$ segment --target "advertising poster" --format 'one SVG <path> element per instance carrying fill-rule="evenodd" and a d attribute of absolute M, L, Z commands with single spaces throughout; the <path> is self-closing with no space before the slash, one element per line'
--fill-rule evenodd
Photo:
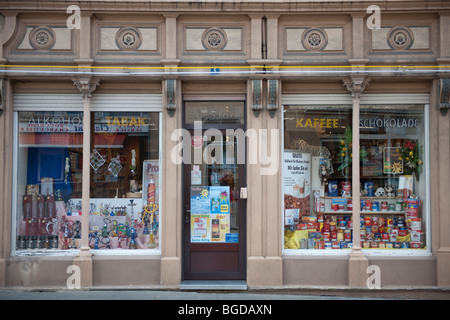
<path fill-rule="evenodd" d="M 223 242 L 234 241 L 233 238 L 227 236 L 230 232 L 230 186 L 191 186 L 190 204 L 191 214 L 191 242 Z"/>
<path fill-rule="evenodd" d="M 292 151 L 285 151 L 283 159 L 283 182 L 284 204 L 284 210 L 299 209 L 299 216 L 308 215 L 310 214 L 310 204 L 311 182 L 311 154 L 307 153 Z"/>
<path fill-rule="evenodd" d="M 147 205 L 152 202 L 159 206 L 159 171 L 160 165 L 159 160 L 145 160 L 143 163 L 143 177 L 142 192 L 143 206 Z"/>
<path fill-rule="evenodd" d="M 403 172 L 403 161 L 401 158 L 401 148 L 399 147 L 385 147 L 384 149 L 383 160 L 383 173 L 386 174 L 402 174 Z"/>

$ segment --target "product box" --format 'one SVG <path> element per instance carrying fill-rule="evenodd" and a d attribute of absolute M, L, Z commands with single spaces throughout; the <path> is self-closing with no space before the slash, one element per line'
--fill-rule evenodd
<path fill-rule="evenodd" d="M 328 196 L 338 196 L 338 182 L 335 180 L 333 180 L 328 182 Z"/>
<path fill-rule="evenodd" d="M 351 195 L 351 182 L 349 181 L 345 181 L 341 182 L 341 196 L 346 197 L 350 197 Z"/>
<path fill-rule="evenodd" d="M 410 247 L 416 249 L 424 248 L 423 247 L 423 242 L 415 242 L 411 241 L 410 243 Z"/>

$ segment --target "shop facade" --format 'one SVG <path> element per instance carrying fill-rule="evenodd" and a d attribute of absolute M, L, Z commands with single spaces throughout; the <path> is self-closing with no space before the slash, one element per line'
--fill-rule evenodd
<path fill-rule="evenodd" d="M 87 288 L 179 288 L 199 280 L 235 280 L 245 288 L 341 287 L 367 289 L 369 275 L 379 275 L 382 288 L 450 288 L 450 201 L 446 193 L 449 188 L 450 124 L 449 118 L 450 6 L 446 1 L 413 1 L 381 3 L 370 11 L 364 3 L 329 2 L 330 9 L 312 3 L 266 2 L 219 3 L 206 1 L 201 4 L 174 1 L 170 6 L 160 1 L 112 3 L 106 7 L 98 1 L 78 2 L 75 7 L 43 1 L 36 7 L 6 0 L 0 7 L 1 81 L 0 149 L 2 154 L 0 196 L 0 285 L 6 287 L 68 287 L 72 280 Z"/>

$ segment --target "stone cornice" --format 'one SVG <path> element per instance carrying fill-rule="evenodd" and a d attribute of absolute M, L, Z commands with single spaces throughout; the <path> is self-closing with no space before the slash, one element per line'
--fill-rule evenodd
<path fill-rule="evenodd" d="M 372 0 L 362 0 L 358 1 L 350 0 L 335 1 L 331 0 L 316 1 L 306 0 L 268 0 L 250 1 L 224 0 L 220 1 L 214 0 L 191 1 L 187 0 L 159 0 L 155 1 L 149 0 L 120 1 L 112 0 L 79 0 L 75 3 L 83 10 L 106 12 L 144 12 L 161 13 L 165 14 L 171 12 L 185 13 L 202 12 L 234 13 L 238 12 L 255 13 L 296 13 L 329 12 L 335 14 L 339 12 L 344 13 L 365 12 L 369 5 L 378 5 L 382 11 L 396 12 L 409 12 L 413 11 L 428 12 L 443 12 L 450 11 L 450 1 L 444 0 L 392 0 L 388 1 Z M 57 2 L 53 0 L 2 0 L 0 4 L 0 10 L 29 11 L 33 12 L 40 11 L 50 12 L 55 11 L 65 11 L 68 6 L 68 2 Z"/>

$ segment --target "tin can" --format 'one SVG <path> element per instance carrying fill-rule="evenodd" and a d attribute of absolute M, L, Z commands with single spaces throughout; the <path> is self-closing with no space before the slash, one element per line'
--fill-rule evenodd
<path fill-rule="evenodd" d="M 410 243 L 408 242 L 402 242 L 401 245 L 402 248 L 410 248 Z"/>
<path fill-rule="evenodd" d="M 367 211 L 372 211 L 372 200 L 366 200 L 365 209 Z"/>
<path fill-rule="evenodd" d="M 378 242 L 381 241 L 381 234 L 377 232 L 372 234 L 374 234 L 374 241 Z"/>
<path fill-rule="evenodd" d="M 374 201 L 372 205 L 373 209 L 373 211 L 380 211 L 380 206 L 378 201 Z"/>
<path fill-rule="evenodd" d="M 390 239 L 389 234 L 387 233 L 382 233 L 381 236 L 382 241 L 389 241 Z"/>
<path fill-rule="evenodd" d="M 389 241 L 394 242 L 398 241 L 397 240 L 397 234 L 395 233 L 389 233 Z"/>
<path fill-rule="evenodd" d="M 365 199 L 361 199 L 360 202 L 360 210 L 363 211 L 365 209 L 366 201 Z"/>
<path fill-rule="evenodd" d="M 353 241 L 352 240 L 352 231 L 348 229 L 344 230 L 344 241 L 349 242 Z"/>
<path fill-rule="evenodd" d="M 396 202 L 395 207 L 395 211 L 399 212 L 402 211 L 403 207 L 402 202 Z"/>
<path fill-rule="evenodd" d="M 393 243 L 391 242 L 386 242 L 386 249 L 393 249 Z"/>
<path fill-rule="evenodd" d="M 332 249 L 339 249 L 339 242 L 337 241 L 332 241 Z"/>
<path fill-rule="evenodd" d="M 372 231 L 372 233 L 378 233 L 379 232 L 379 228 L 378 225 L 372 225 L 371 229 Z"/>
<path fill-rule="evenodd" d="M 325 249 L 325 241 L 319 241 L 318 244 L 318 249 Z"/>
<path fill-rule="evenodd" d="M 348 220 L 347 227 L 348 225 L 348 229 L 353 229 L 353 220 Z"/>
<path fill-rule="evenodd" d="M 382 249 L 386 248 L 386 243 L 382 241 L 378 243 L 378 248 Z"/>
<path fill-rule="evenodd" d="M 382 201 L 381 204 L 381 210 L 384 211 L 388 211 L 388 202 L 386 201 Z"/>
<path fill-rule="evenodd" d="M 348 199 L 347 202 L 347 209 L 348 211 L 352 211 L 353 209 L 352 199 Z"/>
<path fill-rule="evenodd" d="M 335 232 L 331 232 L 330 238 L 331 236 L 331 242 L 336 241 L 337 241 L 337 233 Z"/>
<path fill-rule="evenodd" d="M 363 248 L 366 249 L 370 248 L 370 242 L 366 241 L 365 240 L 362 244 Z"/>
<path fill-rule="evenodd" d="M 398 217 L 397 220 L 397 227 L 404 227 L 405 223 L 404 218 L 402 217 Z"/>
<path fill-rule="evenodd" d="M 386 222 L 387 227 L 393 227 L 394 225 L 393 220 L 392 218 L 388 218 L 387 217 Z"/>
<path fill-rule="evenodd" d="M 366 239 L 366 231 L 365 229 L 361 229 L 360 232 L 360 240 L 363 241 Z"/>
<path fill-rule="evenodd" d="M 343 241 L 344 241 L 344 234 L 343 230 L 338 230 L 337 234 L 337 238 L 336 239 L 338 242 Z"/>
<path fill-rule="evenodd" d="M 324 244 L 324 248 L 327 249 L 332 249 L 332 243 L 330 242 L 325 242 Z"/>
<path fill-rule="evenodd" d="M 323 238 L 325 242 L 328 242 L 332 240 L 330 240 L 331 238 L 331 233 L 329 232 L 324 232 L 323 234 Z"/>
<path fill-rule="evenodd" d="M 419 218 L 412 218 L 411 221 L 411 230 L 416 231 L 420 231 L 421 229 L 421 219 Z"/>
<path fill-rule="evenodd" d="M 395 249 L 402 248 L 402 243 L 398 242 L 394 242 L 393 245 L 393 246 Z"/>
<path fill-rule="evenodd" d="M 384 217 L 379 217 L 378 221 L 378 225 L 379 227 L 384 226 L 385 226 L 386 222 L 386 218 Z"/>
<path fill-rule="evenodd" d="M 342 241 L 343 242 L 338 243 L 340 244 L 340 249 L 346 249 L 347 247 L 347 243 Z"/>
<path fill-rule="evenodd" d="M 337 228 L 336 230 L 336 222 L 330 222 L 330 232 L 336 232 Z"/>
<path fill-rule="evenodd" d="M 338 205 L 338 209 L 339 211 L 343 211 L 344 209 L 344 204 L 339 203 Z"/>
<path fill-rule="evenodd" d="M 395 211 L 395 204 L 393 203 L 389 203 L 389 211 Z"/>
<path fill-rule="evenodd" d="M 367 226 L 365 227 L 369 226 L 369 228 L 372 224 L 372 220 L 370 216 L 366 216 L 365 218 L 364 216 L 364 226 Z"/>
<path fill-rule="evenodd" d="M 378 248 L 378 242 L 371 242 L 370 247 L 373 248 Z"/>
<path fill-rule="evenodd" d="M 347 221 L 345 220 L 340 220 L 339 223 L 339 229 L 343 230 L 346 229 L 347 225 Z"/>
<path fill-rule="evenodd" d="M 329 234 L 330 230 L 330 223 L 328 222 L 324 222 L 323 227 L 323 232 L 328 232 Z"/>
<path fill-rule="evenodd" d="M 320 203 L 319 207 L 319 211 L 321 212 L 325 212 L 325 204 L 324 203 Z"/>
<path fill-rule="evenodd" d="M 334 211 L 338 211 L 338 204 L 337 203 L 333 203 L 332 206 L 332 210 Z"/>
<path fill-rule="evenodd" d="M 379 217 L 377 216 L 373 216 L 371 217 L 372 221 L 372 226 L 378 226 Z"/>
<path fill-rule="evenodd" d="M 307 249 L 308 247 L 308 239 L 300 239 L 300 249 Z"/>

